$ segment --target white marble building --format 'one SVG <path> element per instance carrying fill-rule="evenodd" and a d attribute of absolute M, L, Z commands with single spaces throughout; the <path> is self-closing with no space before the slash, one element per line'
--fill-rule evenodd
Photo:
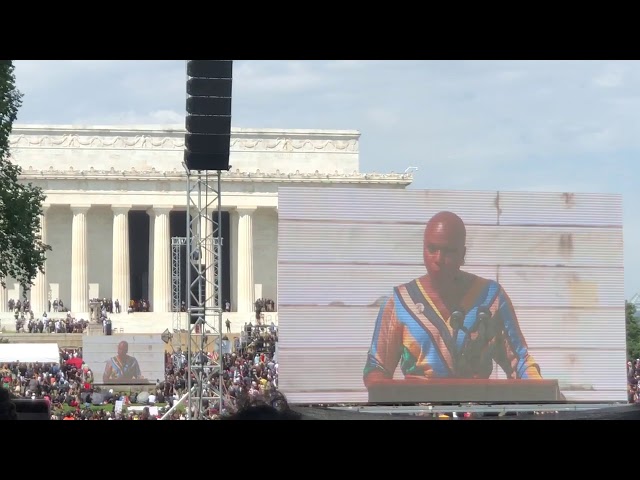
<path fill-rule="evenodd" d="M 186 214 L 186 175 L 183 169 L 184 130 L 180 127 L 134 126 L 85 126 L 15 125 L 10 139 L 12 160 L 23 167 L 23 180 L 42 187 L 46 192 L 43 238 L 52 248 L 47 257 L 46 273 L 38 275 L 29 295 L 35 313 L 45 311 L 49 299 L 61 298 L 75 315 L 87 315 L 89 299 L 99 297 L 126 300 L 136 295 L 149 299 L 158 332 L 171 323 L 171 269 L 170 238 L 181 223 Z M 228 215 L 225 244 L 229 245 L 227 276 L 223 278 L 232 308 L 231 318 L 235 327 L 249 319 L 255 298 L 271 298 L 277 303 L 276 263 L 278 186 L 292 184 L 344 186 L 367 188 L 405 188 L 412 182 L 409 174 L 366 174 L 359 171 L 359 131 L 315 130 L 233 129 L 231 143 L 231 171 L 223 173 L 222 204 Z M 0 288 L 0 312 L 7 312 L 7 299 L 19 297 L 18 285 L 9 278 L 7 289 Z"/>

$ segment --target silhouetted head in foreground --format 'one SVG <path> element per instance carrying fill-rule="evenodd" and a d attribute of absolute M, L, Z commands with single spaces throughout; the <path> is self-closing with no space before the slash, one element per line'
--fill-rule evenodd
<path fill-rule="evenodd" d="M 245 393 L 240 397 L 236 399 L 237 412 L 225 419 L 229 420 L 301 420 L 301 415 L 295 411 L 291 410 L 284 395 L 278 391 L 262 396 L 252 397 Z"/>
<path fill-rule="evenodd" d="M 0 420 L 17 420 L 18 418 L 15 404 L 12 400 L 12 397 L 10 393 L 7 389 L 0 387 Z"/>

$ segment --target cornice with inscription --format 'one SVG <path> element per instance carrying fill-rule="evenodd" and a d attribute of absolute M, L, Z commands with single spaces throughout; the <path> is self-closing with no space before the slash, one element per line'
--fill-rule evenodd
<path fill-rule="evenodd" d="M 336 171 L 332 174 L 316 172 L 312 173 L 283 173 L 278 170 L 272 173 L 266 173 L 259 170 L 252 172 L 243 172 L 239 170 L 233 171 L 223 171 L 221 177 L 224 181 L 241 182 L 257 182 L 316 183 L 320 182 L 339 183 L 389 183 L 410 184 L 413 178 L 411 174 L 383 173 L 361 173 L 341 174 Z M 134 168 L 124 171 L 119 171 L 113 168 L 106 170 L 99 170 L 92 168 L 85 170 L 76 170 L 72 168 L 65 170 L 56 169 L 52 166 L 47 170 L 36 170 L 31 167 L 22 169 L 22 178 L 30 180 L 115 180 L 138 181 L 183 181 L 187 179 L 185 170 L 158 171 L 153 168 L 151 170 L 139 171 Z M 209 174 L 210 179 L 215 178 L 215 171 Z"/>

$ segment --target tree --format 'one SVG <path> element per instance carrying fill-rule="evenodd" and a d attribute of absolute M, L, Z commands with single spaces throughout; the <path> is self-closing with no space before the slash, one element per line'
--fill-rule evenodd
<path fill-rule="evenodd" d="M 18 110 L 22 103 L 22 95 L 15 87 L 14 66 L 12 60 L 0 60 L 0 283 L 6 288 L 5 279 L 11 277 L 21 285 L 23 292 L 29 289 L 39 270 L 43 274 L 47 250 L 51 250 L 51 247 L 43 243 L 40 234 L 40 216 L 42 212 L 42 204 L 46 197 L 41 188 L 19 181 L 22 170 L 18 165 L 13 164 L 9 157 L 9 138 Z"/>
<path fill-rule="evenodd" d="M 632 303 L 626 302 L 625 306 L 626 308 L 626 330 L 627 352 L 628 358 L 629 360 L 633 359 L 640 358 L 640 325 L 635 317 L 636 311 L 636 306 Z"/>

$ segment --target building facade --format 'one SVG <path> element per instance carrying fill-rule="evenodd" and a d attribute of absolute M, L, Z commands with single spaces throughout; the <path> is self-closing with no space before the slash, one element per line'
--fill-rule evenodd
<path fill-rule="evenodd" d="M 87 315 L 91 298 L 111 298 L 125 305 L 131 300 L 146 300 L 154 314 L 170 314 L 172 301 L 171 262 L 171 238 L 186 236 L 187 176 L 182 164 L 184 148 L 184 130 L 178 127 L 120 126 L 72 127 L 68 126 L 16 125 L 10 139 L 12 161 L 23 167 L 22 180 L 44 188 L 46 196 L 42 221 L 44 241 L 53 248 L 47 255 L 46 273 L 38 275 L 28 295 L 35 315 L 48 309 L 48 302 L 60 298 L 75 316 Z M 225 300 L 229 301 L 232 313 L 240 314 L 245 322 L 257 298 L 271 299 L 277 306 L 277 189 L 284 185 L 341 186 L 365 188 L 405 188 L 412 182 L 409 174 L 364 174 L 359 169 L 359 131 L 233 129 L 231 139 L 231 169 L 222 176 L 223 235 L 224 239 L 222 283 Z M 0 288 L 0 309 L 6 312 L 8 298 L 18 299 L 21 293 L 16 283 L 8 278 L 7 289 Z"/>

